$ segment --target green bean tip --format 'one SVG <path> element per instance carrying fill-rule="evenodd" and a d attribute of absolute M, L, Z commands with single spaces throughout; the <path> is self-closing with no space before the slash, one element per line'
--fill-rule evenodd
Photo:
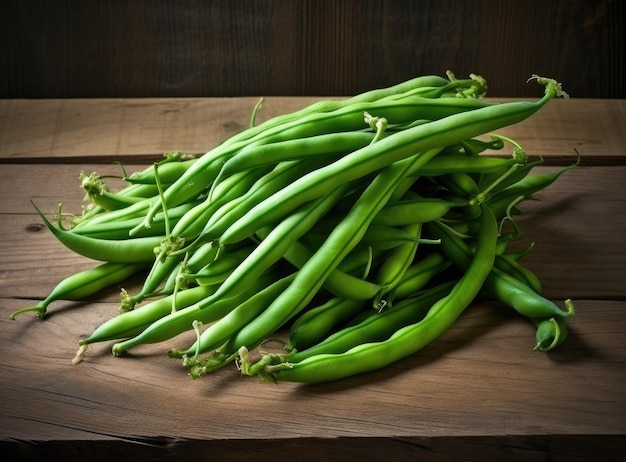
<path fill-rule="evenodd" d="M 82 362 L 83 359 L 88 347 L 88 344 L 80 344 L 80 342 L 79 341 L 80 346 L 77 352 L 71 362 L 74 366 L 75 365 L 79 363 Z"/>

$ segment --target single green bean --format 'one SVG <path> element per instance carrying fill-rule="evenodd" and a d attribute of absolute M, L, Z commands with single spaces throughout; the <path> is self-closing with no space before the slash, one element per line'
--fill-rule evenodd
<path fill-rule="evenodd" d="M 418 240 L 403 243 L 390 252 L 381 266 L 377 271 L 375 281 L 382 287 L 375 296 L 372 302 L 374 307 L 380 310 L 387 304 L 383 297 L 397 286 L 403 278 L 407 270 L 413 262 L 418 249 Z M 422 223 L 415 223 L 405 227 L 406 232 L 418 239 L 421 237 Z"/>
<path fill-rule="evenodd" d="M 513 165 L 517 164 L 518 160 L 511 158 L 504 158 L 496 157 L 459 155 L 447 154 L 438 156 L 419 169 L 417 173 L 423 176 L 439 176 L 454 173 L 477 174 L 494 172 L 498 172 L 505 168 L 509 168 Z"/>
<path fill-rule="evenodd" d="M 496 258 L 495 267 L 521 281 L 536 293 L 541 294 L 542 292 L 542 286 L 541 281 L 536 274 L 533 273 L 530 269 L 523 266 L 515 259 L 505 254 L 499 254 Z"/>
<path fill-rule="evenodd" d="M 136 274 L 146 269 L 147 265 L 143 263 L 113 263 L 105 262 L 94 267 L 74 274 L 64 279 L 56 285 L 46 298 L 34 306 L 18 310 L 11 314 L 11 320 L 22 313 L 33 312 L 42 319 L 46 313 L 48 306 L 53 302 L 59 300 L 65 300 L 78 301 L 95 294 L 115 284 L 119 283 Z"/>
<path fill-rule="evenodd" d="M 568 326 L 565 318 L 559 317 L 540 320 L 533 320 L 537 326 L 536 335 L 536 345 L 533 350 L 544 352 L 550 351 L 561 345 L 567 339 Z M 571 300 L 567 300 L 566 303 L 571 305 L 572 304 Z"/>
<path fill-rule="evenodd" d="M 76 234 L 59 228 L 50 223 L 33 201 L 33 205 L 39 215 L 53 235 L 68 249 L 82 256 L 96 260 L 115 263 L 142 263 L 154 261 L 154 248 L 161 244 L 163 236 L 141 237 L 132 239 L 118 240 L 96 239 Z"/>
<path fill-rule="evenodd" d="M 249 256 L 253 251 L 255 247 L 251 244 L 235 249 L 231 251 L 225 250 L 220 251 L 216 246 L 216 254 L 215 258 L 197 271 L 185 273 L 185 277 L 189 280 L 201 285 L 211 285 L 224 282 Z M 241 289 L 246 287 L 242 284 Z"/>
<path fill-rule="evenodd" d="M 336 296 L 320 305 L 309 309 L 296 318 L 290 329 L 289 338 L 289 342 L 284 348 L 289 351 L 294 350 L 303 350 L 312 346 L 322 340 L 332 329 L 363 311 L 367 305 L 366 300 L 352 299 Z"/>
<path fill-rule="evenodd" d="M 451 200 L 439 198 L 414 197 L 387 204 L 374 218 L 372 223 L 376 225 L 391 226 L 391 227 L 404 226 L 430 222 L 439 219 L 443 217 L 454 208 L 468 205 L 468 200 Z"/>
<path fill-rule="evenodd" d="M 393 290 L 388 293 L 385 299 L 387 308 L 391 308 L 396 300 L 410 297 L 415 295 L 426 286 L 430 283 L 433 277 L 443 272 L 451 266 L 451 262 L 438 251 L 428 253 L 425 257 L 418 257 L 414 263 L 409 267 L 405 273 L 403 278 Z"/>
<path fill-rule="evenodd" d="M 160 181 L 164 184 L 171 184 L 186 172 L 198 159 L 195 158 L 176 161 L 172 161 L 161 163 L 159 163 L 158 172 Z M 151 166 L 141 171 L 135 172 L 124 179 L 131 184 L 147 184 L 156 185 L 156 181 L 154 167 Z"/>
<path fill-rule="evenodd" d="M 225 178 L 233 173 L 261 166 L 274 165 L 284 161 L 299 160 L 317 156 L 332 156 L 336 157 L 363 147 L 371 143 L 374 138 L 374 133 L 370 131 L 360 130 L 348 132 L 335 132 L 303 138 L 290 139 L 278 142 L 262 144 L 249 144 L 241 149 L 237 154 L 226 161 L 220 173 L 220 177 Z"/>

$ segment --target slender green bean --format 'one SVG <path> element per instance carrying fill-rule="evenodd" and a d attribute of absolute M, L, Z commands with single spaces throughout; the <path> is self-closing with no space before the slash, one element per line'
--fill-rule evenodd
<path fill-rule="evenodd" d="M 122 282 L 131 276 L 140 272 L 146 269 L 147 265 L 143 263 L 113 263 L 105 262 L 94 267 L 74 274 L 64 279 L 56 285 L 46 298 L 34 306 L 18 310 L 11 314 L 11 319 L 15 319 L 16 316 L 28 312 L 33 312 L 42 319 L 45 315 L 48 307 L 52 302 L 59 300 L 69 300 L 74 301 L 81 300 L 115 284 Z"/>
<path fill-rule="evenodd" d="M 154 253 L 153 249 L 161 244 L 163 236 L 140 237 L 132 239 L 120 240 L 97 239 L 79 235 L 59 228 L 50 223 L 45 216 L 33 202 L 33 205 L 41 218 L 52 233 L 62 244 L 70 250 L 80 255 L 96 260 L 114 263 L 137 263 L 150 262 L 154 260 Z"/>

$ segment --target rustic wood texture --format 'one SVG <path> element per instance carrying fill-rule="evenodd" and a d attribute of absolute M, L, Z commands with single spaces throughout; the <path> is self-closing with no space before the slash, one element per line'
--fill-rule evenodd
<path fill-rule="evenodd" d="M 113 161 L 133 162 L 160 159 L 165 152 L 177 150 L 195 154 L 204 153 L 248 124 L 258 98 L 168 98 L 40 100 L 0 100 L 0 163 L 32 162 L 55 163 L 80 161 L 109 163 Z M 568 163 L 580 153 L 585 163 L 595 165 L 624 163 L 623 154 L 626 150 L 626 137 L 622 132 L 623 122 L 626 117 L 626 100 L 588 99 L 571 98 L 554 100 L 535 115 L 533 119 L 498 131 L 519 141 L 531 157 L 544 157 L 547 163 Z M 282 97 L 265 98 L 256 120 L 260 122 L 281 114 L 302 108 L 320 99 L 313 97 L 292 98 Z M 535 98 L 541 96 L 542 89 L 537 85 Z M 89 124 L 97 124 L 98 130 L 94 133 Z M 506 97 L 493 101 L 508 101 Z"/>
<path fill-rule="evenodd" d="M 122 359 L 110 355 L 110 342 L 91 346 L 82 365 L 70 365 L 79 339 L 116 313 L 119 294 L 115 286 L 84 303 L 56 302 L 45 321 L 27 315 L 12 321 L 7 316 L 13 311 L 41 300 L 60 279 L 94 263 L 65 250 L 43 227 L 29 204 L 32 198 L 51 217 L 61 201 L 66 212 L 79 212 L 84 197 L 77 182 L 80 170 L 117 174 L 120 168 L 111 162 L 125 158 L 128 171 L 143 168 L 164 151 L 180 148 L 201 153 L 246 124 L 256 98 L 177 99 L 6 101 L 0 102 L 0 229 L 4 237 L 0 245 L 0 454 L 4 460 L 177 460 L 194 457 L 210 460 L 255 460 L 296 456 L 302 460 L 448 460 L 575 461 L 610 460 L 626 451 L 626 280 L 624 234 L 626 230 L 626 158 L 623 101 L 554 100 L 541 113 L 508 132 L 546 158 L 545 172 L 575 158 L 574 147 L 581 153 L 583 165 L 564 174 L 555 184 L 522 205 L 523 243 L 537 243 L 524 262 L 542 279 L 546 295 L 560 304 L 569 296 L 576 302 L 577 314 L 571 319 L 569 339 L 551 354 L 534 353 L 534 326 L 495 303 L 475 303 L 450 331 L 418 354 L 380 371 L 324 385 L 268 384 L 240 376 L 234 366 L 197 381 L 190 380 L 179 362 L 166 357 L 167 348 L 186 346 L 194 338 L 190 332 L 164 344 L 141 346 Z M 268 98 L 263 118 L 308 104 L 312 98 Z"/>
<path fill-rule="evenodd" d="M 227 96 L 306 96 L 352 94 L 383 86 L 417 75 L 443 72 L 449 68 L 460 76 L 475 71 L 493 82 L 493 96 L 526 96 L 533 91 L 520 83 L 536 72 L 565 81 L 572 95 L 588 98 L 625 98 L 624 27 L 625 8 L 622 0 L 536 0 L 514 1 L 484 0 L 388 0 L 383 2 L 372 0 L 240 0 L 236 2 L 209 0 L 150 1 L 98 0 L 74 1 L 10 0 L 0 5 L 0 41 L 3 53 L 0 63 L 0 98 L 23 98 Z"/>

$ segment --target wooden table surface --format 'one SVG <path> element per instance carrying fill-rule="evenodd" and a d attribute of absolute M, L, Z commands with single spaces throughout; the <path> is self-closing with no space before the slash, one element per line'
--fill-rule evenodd
<path fill-rule="evenodd" d="M 414 356 L 379 371 L 331 383 L 312 386 L 284 383 L 273 385 L 240 375 L 234 366 L 196 381 L 190 379 L 180 364 L 165 354 L 171 343 L 140 347 L 128 357 L 112 357 L 109 344 L 93 344 L 82 364 L 70 365 L 79 339 L 117 312 L 118 290 L 107 291 L 87 303 L 56 302 L 44 321 L 29 315 L 10 320 L 9 313 L 43 299 L 59 280 L 94 263 L 65 250 L 43 226 L 31 207 L 30 198 L 51 215 L 61 201 L 67 211 L 78 211 L 84 198 L 77 179 L 80 170 L 119 174 L 118 160 L 129 170 L 143 168 L 169 150 L 203 153 L 246 124 L 256 98 L 177 99 L 33 100 L 0 100 L 0 351 L 0 454 L 3 460 L 159 460 L 189 456 L 212 460 L 255 460 L 290 456 L 302 460 L 509 460 L 566 461 L 615 460 L 626 452 L 626 183 L 626 100 L 555 100 L 528 121 L 501 131 L 519 140 L 531 155 L 545 158 L 545 171 L 573 162 L 578 151 L 583 162 L 523 206 L 524 241 L 537 243 L 525 262 L 542 279 L 546 296 L 561 304 L 566 297 L 574 300 L 577 312 L 570 322 L 570 337 L 559 349 L 545 355 L 534 351 L 534 326 L 495 303 L 475 303 L 448 333 Z M 301 107 L 319 98 L 267 98 L 259 117 L 263 119 Z"/>

